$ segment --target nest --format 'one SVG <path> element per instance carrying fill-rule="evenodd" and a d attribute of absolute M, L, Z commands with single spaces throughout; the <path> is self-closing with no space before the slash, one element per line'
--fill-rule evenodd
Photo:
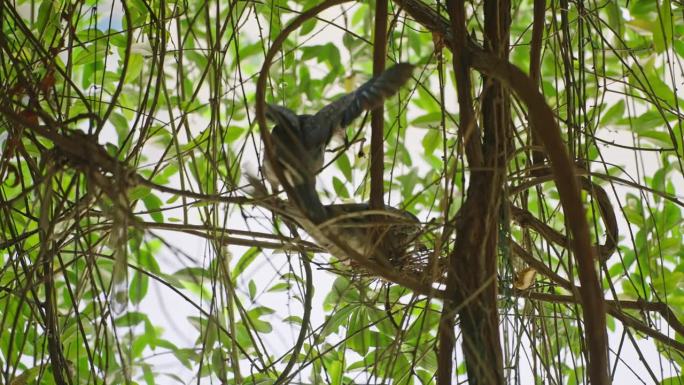
<path fill-rule="evenodd" d="M 327 250 L 344 251 L 334 253 L 339 259 L 329 264 L 319 265 L 320 268 L 339 275 L 354 277 L 376 277 L 378 273 L 369 270 L 353 258 L 353 254 L 361 255 L 375 264 L 424 282 L 433 282 L 440 281 L 445 269 L 443 261 L 435 257 L 434 252 L 427 246 L 434 243 L 428 232 L 416 216 L 405 210 L 386 205 L 383 210 L 371 210 L 368 203 L 352 203 L 321 205 L 319 201 L 315 201 L 323 211 L 325 220 L 313 225 L 318 228 L 328 243 L 320 242 L 318 246 Z M 258 198 L 255 203 L 283 216 L 292 224 L 306 230 L 309 220 L 303 211 L 309 211 L 309 207 L 298 208 L 291 201 L 279 199 L 269 195 L 262 183 L 257 178 L 248 176 L 253 189 L 252 195 Z M 345 250 L 350 251 L 349 255 L 344 255 Z"/>
<path fill-rule="evenodd" d="M 341 204 L 325 206 L 329 219 L 320 225 L 335 234 L 339 234 L 340 243 L 381 266 L 398 271 L 414 278 L 419 277 L 424 281 L 434 281 L 433 277 L 442 277 L 442 264 L 436 260 L 433 252 L 426 245 L 432 243 L 418 218 L 408 211 L 388 206 L 383 210 L 369 210 L 368 204 Z M 350 256 L 331 265 L 328 270 L 340 275 L 369 278 L 377 275 L 358 263 Z M 331 245 L 321 245 L 327 249 Z"/>

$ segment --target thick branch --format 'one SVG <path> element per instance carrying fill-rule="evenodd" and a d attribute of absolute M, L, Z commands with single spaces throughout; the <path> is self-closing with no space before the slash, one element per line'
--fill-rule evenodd
<path fill-rule="evenodd" d="M 384 185 L 383 181 L 384 161 L 384 104 L 382 104 L 371 111 L 371 140 L 370 173 L 371 180 L 370 193 L 370 205 L 371 209 L 379 210 L 384 207 L 383 198 L 383 189 Z M 387 28 L 388 0 L 377 0 L 375 10 L 375 21 L 373 55 L 373 75 L 378 76 L 384 71 L 386 62 Z"/>
<path fill-rule="evenodd" d="M 667 345 L 684 352 L 684 343 L 674 340 L 647 326 L 640 321 L 621 311 L 628 309 L 634 310 L 656 312 L 680 335 L 684 337 L 684 326 L 676 317 L 671 309 L 665 303 L 659 302 L 651 302 L 640 300 L 635 301 L 631 300 L 606 300 L 608 311 L 611 315 L 623 322 L 624 325 L 631 327 L 641 332 L 654 338 Z M 573 296 L 569 295 L 522 291 L 517 291 L 513 293 L 518 296 L 535 300 L 558 303 L 578 303 L 577 299 Z"/>
<path fill-rule="evenodd" d="M 568 224 L 574 237 L 573 242 L 581 286 L 580 290 L 586 327 L 589 353 L 589 376 L 592 383 L 597 385 L 608 384 L 607 336 L 606 331 L 605 306 L 602 292 L 594 265 L 595 258 L 585 214 L 573 165 L 560 135 L 560 129 L 557 124 L 552 111 L 531 80 L 519 69 L 510 63 L 499 59 L 482 51 L 472 51 L 474 66 L 483 72 L 496 78 L 516 92 L 521 101 L 527 106 L 533 129 L 537 132 L 551 162 L 551 168 Z"/>
<path fill-rule="evenodd" d="M 468 40 L 463 51 L 470 57 L 472 67 L 500 81 L 505 86 L 515 92 L 528 109 L 533 130 L 538 134 L 548 156 L 565 215 L 573 236 L 575 254 L 581 286 L 580 291 L 586 328 L 589 354 L 589 377 L 592 384 L 597 385 L 608 384 L 607 336 L 606 331 L 605 306 L 601 289 L 593 263 L 595 253 L 591 245 L 589 230 L 573 166 L 560 134 L 560 129 L 548 104 L 529 77 L 511 63 L 483 50 L 474 43 Z M 394 0 L 419 22 L 429 29 L 444 36 L 451 48 L 458 44 L 447 23 L 442 17 L 424 4 L 416 0 Z"/>
<path fill-rule="evenodd" d="M 534 0 L 533 11 L 533 17 L 532 36 L 530 44 L 530 65 L 529 69 L 530 73 L 530 77 L 535 84 L 539 87 L 541 79 L 541 62 L 542 40 L 544 29 L 544 21 L 546 0 Z M 533 151 L 532 157 L 533 161 L 533 165 L 539 165 L 543 163 L 544 159 L 544 153 L 537 151 Z M 532 142 L 534 148 L 542 145 L 535 130 L 532 130 Z"/>
<path fill-rule="evenodd" d="M 447 0 L 447 8 L 450 18 L 451 28 L 455 33 L 455 38 L 450 41 L 450 46 L 454 56 L 453 61 L 453 68 L 457 84 L 457 92 L 459 108 L 459 136 L 464 142 L 466 155 L 470 164 L 482 166 L 482 153 L 479 133 L 475 123 L 471 93 L 471 83 L 469 73 L 469 63 L 463 49 L 466 39 L 464 0 Z M 455 336 L 454 331 L 457 308 L 464 298 L 470 298 L 467 294 L 468 287 L 478 285 L 466 285 L 460 281 L 458 272 L 460 256 L 468 254 L 470 249 L 466 248 L 462 253 L 453 252 L 449 256 L 445 290 L 451 298 L 445 301 L 441 314 L 438 335 L 439 339 L 438 352 L 437 385 L 450 385 L 453 371 L 453 362 L 452 357 L 455 344 Z M 468 346 L 474 346 L 474 332 L 468 321 L 469 317 L 461 325 L 464 329 L 464 351 L 467 351 L 465 360 L 467 365 L 471 361 Z M 471 212 L 468 208 L 473 204 L 473 196 L 469 194 L 468 199 L 462 208 L 462 212 Z M 457 232 L 457 245 L 464 245 L 463 239 L 471 238 L 463 233 Z M 477 303 L 476 299 L 471 300 Z"/>
<path fill-rule="evenodd" d="M 463 349 L 469 381 L 475 384 L 503 384 L 503 368 L 501 356 L 496 295 L 496 230 L 504 172 L 498 169 L 505 164 L 503 133 L 506 127 L 498 124 L 506 114 L 504 105 L 495 106 L 502 93 L 488 88 L 488 96 L 483 103 L 488 106 L 492 116 L 483 121 L 485 133 L 483 140 L 475 117 L 471 92 L 473 87 L 470 77 L 470 59 L 465 48 L 468 42 L 466 28 L 466 14 L 464 1 L 446 1 L 451 29 L 456 32 L 449 43 L 454 56 L 453 66 L 456 78 L 460 120 L 459 125 L 459 136 L 464 143 L 468 165 L 473 169 L 466 199 L 456 223 L 456 246 L 450 255 L 446 281 L 446 290 L 453 299 L 445 303 L 440 321 L 438 363 L 438 384 L 450 384 L 453 370 L 452 356 L 454 345 L 454 316 L 459 305 L 460 326 L 463 337 Z"/>

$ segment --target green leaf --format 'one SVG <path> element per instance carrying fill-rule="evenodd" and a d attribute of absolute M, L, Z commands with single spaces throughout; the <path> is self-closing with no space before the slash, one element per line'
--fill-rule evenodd
<path fill-rule="evenodd" d="M 441 134 L 438 130 L 434 129 L 430 129 L 423 138 L 422 143 L 425 155 L 432 155 L 441 143 Z"/>
<path fill-rule="evenodd" d="M 121 327 L 129 327 L 137 325 L 144 322 L 148 321 L 148 317 L 145 313 L 133 311 L 129 311 L 131 312 L 127 312 L 115 320 L 115 325 Z"/>
<path fill-rule="evenodd" d="M 130 283 L 129 294 L 129 298 L 133 305 L 138 305 L 146 295 L 148 288 L 149 280 L 148 276 L 137 271 L 135 271 L 133 275 Z"/>
<path fill-rule="evenodd" d="M 303 320 L 301 317 L 294 315 L 290 316 L 289 316 L 283 319 L 283 322 L 289 323 L 295 325 L 301 325 L 303 321 Z"/>
<path fill-rule="evenodd" d="M 672 40 L 672 16 L 670 0 L 661 0 L 660 3 L 659 12 L 657 12 L 658 17 L 655 23 L 651 23 L 653 36 L 654 45 L 658 54 L 666 50 Z"/>
<path fill-rule="evenodd" d="M 163 223 L 164 219 L 161 211 L 162 203 L 161 199 L 154 194 L 150 193 L 143 198 L 144 205 L 145 205 L 150 215 L 155 222 L 159 223 Z"/>
<path fill-rule="evenodd" d="M 411 121 L 411 126 L 419 127 L 430 128 L 438 127 L 441 123 L 442 115 L 442 111 L 433 111 L 435 112 L 430 112 L 422 115 L 416 118 Z M 437 131 L 435 130 L 429 130 L 432 131 Z"/>
<path fill-rule="evenodd" d="M 684 41 L 678 39 L 673 42 L 674 49 L 679 57 L 684 57 Z"/>
<path fill-rule="evenodd" d="M 72 65 L 76 66 L 98 62 L 102 62 L 107 54 L 107 47 L 104 45 L 91 45 L 83 48 L 75 49 L 76 54 Z"/>
<path fill-rule="evenodd" d="M 288 282 L 279 282 L 269 288 L 268 292 L 284 292 L 289 290 L 292 288 L 292 284 Z"/>
<path fill-rule="evenodd" d="M 250 300 L 254 300 L 256 295 L 256 292 L 257 288 L 255 283 L 254 280 L 250 280 L 248 286 L 248 290 Z"/>
<path fill-rule="evenodd" d="M 128 194 L 128 198 L 131 200 L 137 200 L 142 199 L 149 195 L 151 193 L 151 189 L 149 187 L 143 186 L 137 186 L 131 190 L 129 190 Z"/>
<path fill-rule="evenodd" d="M 350 349 L 363 356 L 367 354 L 371 345 L 370 334 L 368 327 L 369 320 L 365 309 L 361 307 L 357 307 L 352 313 L 347 326 L 347 344 Z"/>
<path fill-rule="evenodd" d="M 246 130 L 245 128 L 237 126 L 229 126 L 227 130 L 226 131 L 225 140 L 229 142 L 234 142 L 241 137 L 242 137 Z"/>
<path fill-rule="evenodd" d="M 162 185 L 167 185 L 170 178 L 178 173 L 178 164 L 171 162 L 165 164 L 161 170 L 154 176 L 152 180 L 156 183 Z M 180 196 L 175 195 L 166 201 L 167 204 L 173 203 Z"/>
<path fill-rule="evenodd" d="M 247 312 L 247 314 L 250 319 L 250 326 L 255 330 L 261 333 L 270 333 L 273 329 L 270 323 L 261 319 L 261 316 L 271 314 L 275 312 L 271 309 L 263 306 L 259 306 Z"/>
<path fill-rule="evenodd" d="M 315 19 L 309 19 L 301 26 L 300 31 L 300 36 L 305 36 L 311 32 L 315 28 L 317 20 Z"/>
<path fill-rule="evenodd" d="M 125 77 L 124 84 L 129 84 L 135 82 L 138 78 L 142 72 L 144 64 L 144 58 L 142 54 L 131 53 L 129 57 L 128 65 Z"/>
<path fill-rule="evenodd" d="M 154 385 L 155 383 L 155 373 L 150 365 L 146 364 L 142 364 L 143 373 L 143 377 L 147 385 Z"/>
<path fill-rule="evenodd" d="M 120 147 L 126 138 L 129 132 L 128 121 L 124 116 L 117 112 L 113 112 L 110 116 L 110 120 L 114 127 L 117 133 L 117 142 Z"/>
<path fill-rule="evenodd" d="M 321 337 L 325 337 L 332 333 L 337 333 L 341 325 L 346 324 L 349 318 L 356 307 L 354 306 L 348 305 L 339 309 L 327 317 L 326 321 L 320 335 Z"/>
<path fill-rule="evenodd" d="M 255 247 L 252 247 L 245 252 L 239 260 L 236 265 L 231 272 L 231 278 L 234 282 L 240 274 L 253 262 L 260 253 L 259 249 Z"/>
<path fill-rule="evenodd" d="M 337 177 L 333 177 L 333 187 L 335 192 L 338 197 L 343 198 L 349 198 L 349 193 L 346 187 L 342 181 L 338 178 Z"/>
<path fill-rule="evenodd" d="M 344 175 L 347 182 L 351 182 L 352 180 L 352 169 L 351 164 L 349 158 L 346 153 L 342 153 L 337 160 L 336 163 L 338 167 L 342 173 Z"/>
<path fill-rule="evenodd" d="M 621 99 L 612 106 L 605 112 L 601 118 L 600 122 L 600 126 L 604 127 L 604 126 L 612 124 L 618 121 L 618 119 L 624 117 L 625 111 L 625 100 Z"/>
<path fill-rule="evenodd" d="M 263 46 L 261 42 L 258 41 L 250 44 L 244 44 L 240 46 L 239 54 L 242 59 L 245 59 L 249 57 L 260 53 L 263 52 Z"/>
<path fill-rule="evenodd" d="M 330 69 L 337 69 L 341 68 L 341 58 L 338 47 L 332 43 L 326 43 L 328 44 L 320 45 L 306 46 L 301 48 L 301 61 L 306 61 L 315 58 L 318 63 L 328 63 Z M 330 74 L 335 75 L 332 71 Z"/>
<path fill-rule="evenodd" d="M 631 15 L 639 19 L 644 17 L 651 13 L 655 13 L 657 10 L 657 2 L 653 1 L 643 0 L 638 1 L 631 1 L 629 9 Z"/>
<path fill-rule="evenodd" d="M 37 19 L 34 27 L 36 31 L 39 31 L 45 42 L 49 43 L 53 43 L 52 39 L 54 35 L 58 30 L 57 29 L 60 24 L 60 13 L 59 11 L 60 3 L 52 0 L 43 0 L 40 4 L 38 11 Z"/>
<path fill-rule="evenodd" d="M 336 361 L 331 361 L 327 366 L 326 364 L 326 369 L 331 380 L 331 385 L 342 385 L 342 378 L 343 370 L 342 363 L 338 360 L 334 360 Z"/>
<path fill-rule="evenodd" d="M 153 338 L 154 337 L 146 333 L 145 334 L 139 335 L 135 338 L 132 345 L 130 350 L 131 352 L 131 357 L 138 358 L 142 357 L 142 354 L 145 348 L 149 345 Z"/>
<path fill-rule="evenodd" d="M 659 132 L 655 130 L 651 130 L 647 131 L 642 131 L 637 133 L 640 138 L 645 139 L 659 147 L 672 148 L 673 144 L 671 140 L 671 136 L 667 133 L 663 132 Z"/>
<path fill-rule="evenodd" d="M 663 379 L 660 383 L 660 385 L 680 385 L 684 383 L 684 376 L 678 376 L 674 377 L 671 377 Z"/>

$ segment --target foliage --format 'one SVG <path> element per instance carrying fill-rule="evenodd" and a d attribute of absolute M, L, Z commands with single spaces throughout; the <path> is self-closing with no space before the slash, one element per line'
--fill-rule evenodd
<path fill-rule="evenodd" d="M 440 329 L 448 316 L 467 317 L 459 301 L 452 310 L 439 298 L 361 273 L 355 265 L 331 256 L 317 240 L 294 232 L 277 207 L 266 205 L 244 175 L 256 173 L 265 152 L 255 118 L 255 84 L 269 47 L 291 21 L 319 1 L 212 2 L 19 0 L 0 4 L 0 331 L 2 384 L 138 383 L 360 383 L 431 384 L 440 381 Z M 684 114 L 681 109 L 684 49 L 684 8 L 680 1 L 607 1 L 600 3 L 526 0 L 512 3 L 508 60 L 527 73 L 536 66 L 531 50 L 540 49 L 539 76 L 536 85 L 551 108 L 578 175 L 591 182 L 582 194 L 593 241 L 607 251 L 607 259 L 594 263 L 607 304 L 611 376 L 633 382 L 683 384 L 684 254 L 681 195 L 684 179 Z M 577 287 L 580 283 L 568 222 L 547 161 L 536 162 L 533 155 L 540 145 L 530 132 L 534 109 L 509 92 L 506 148 L 500 170 L 503 175 L 494 225 L 486 235 L 496 241 L 494 286 L 501 339 L 497 340 L 505 383 L 585 384 L 589 378 L 585 312 Z M 453 64 L 460 65 L 446 34 L 431 29 L 405 4 L 423 4 L 449 21 L 445 4 L 407 0 L 389 3 L 388 62 L 407 61 L 418 65 L 412 81 L 385 105 L 383 184 L 386 202 L 416 214 L 423 224 L 422 244 L 439 267 L 434 289 L 445 289 L 448 257 L 459 253 L 458 225 L 475 176 L 466 142 L 488 140 L 464 127 Z M 310 114 L 362 83 L 372 72 L 376 2 L 347 2 L 311 18 L 285 40 L 269 71 L 266 101 Z M 332 164 L 317 179 L 325 202 L 365 202 L 370 197 L 370 133 L 359 119 L 347 130 L 351 145 L 327 156 Z M 492 80 L 470 71 L 475 120 L 482 127 Z M 467 37 L 483 46 L 485 2 L 465 2 Z M 452 378 L 478 384 L 460 346 L 446 354 L 453 359 Z M 544 7 L 541 46 L 533 44 L 533 7 Z M 524 269 L 537 273 L 529 284 L 519 285 L 516 280 Z M 477 273 L 478 266 L 460 266 L 465 275 Z"/>

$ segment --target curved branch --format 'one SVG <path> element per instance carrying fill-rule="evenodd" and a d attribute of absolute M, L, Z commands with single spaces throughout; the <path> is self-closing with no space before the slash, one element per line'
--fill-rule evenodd
<path fill-rule="evenodd" d="M 298 337 L 292 350 L 291 356 L 286 366 L 275 381 L 273 385 L 280 385 L 286 383 L 290 380 L 288 377 L 298 358 L 307 334 L 307 325 L 309 325 L 311 316 L 313 292 L 314 292 L 313 283 L 313 277 L 311 265 L 311 261 L 305 252 L 300 252 L 301 259 L 304 267 L 306 278 L 306 284 L 304 300 L 304 313 L 303 311 L 301 326 Z"/>
<path fill-rule="evenodd" d="M 581 175 L 580 179 L 582 189 L 586 191 L 596 200 L 606 233 L 606 240 L 604 244 L 593 246 L 597 252 L 601 262 L 605 261 L 615 252 L 619 235 L 619 231 L 614 210 L 611 204 L 607 194 L 603 188 L 586 177 Z M 534 229 L 538 233 L 546 240 L 563 247 L 568 247 L 572 245 L 570 239 L 540 220 L 527 210 L 518 207 L 510 203 L 509 208 L 511 212 L 511 218 L 520 225 Z M 538 183 L 526 184 L 530 187 L 543 182 L 546 178 L 538 177 L 532 180 Z"/>
<path fill-rule="evenodd" d="M 684 353 L 684 343 L 671 338 L 656 330 L 646 325 L 641 321 L 623 312 L 621 309 L 630 309 L 634 310 L 655 312 L 659 313 L 678 334 L 684 337 L 684 326 L 675 316 L 672 311 L 665 303 L 659 302 L 620 300 L 606 300 L 609 314 L 621 321 L 624 325 L 632 328 L 655 339 L 668 346 L 678 350 Z M 514 290 L 513 294 L 520 297 L 536 300 L 557 303 L 578 303 L 577 299 L 574 296 L 568 295 L 523 291 Z"/>
<path fill-rule="evenodd" d="M 266 82 L 268 77 L 271 64 L 276 54 L 281 48 L 287 37 L 309 19 L 315 18 L 318 14 L 331 7 L 342 4 L 351 0 L 327 0 L 309 9 L 302 13 L 292 20 L 292 22 L 283 29 L 273 42 L 266 54 L 257 81 L 255 95 L 255 115 L 267 157 L 271 164 L 277 165 L 271 135 L 268 129 L 265 114 L 265 100 Z M 293 195 L 293 189 L 284 176 L 281 168 L 277 167 L 273 167 L 275 173 L 281 184 L 289 197 Z"/>

